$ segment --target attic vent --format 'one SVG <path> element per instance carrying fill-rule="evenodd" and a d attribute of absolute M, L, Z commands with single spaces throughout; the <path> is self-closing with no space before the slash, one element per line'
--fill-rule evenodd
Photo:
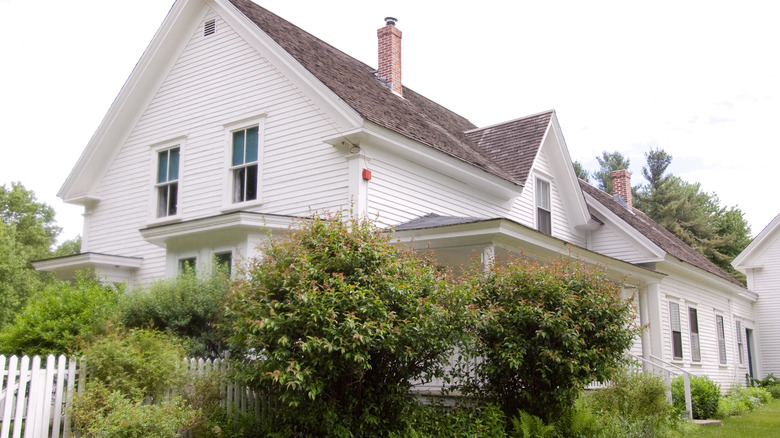
<path fill-rule="evenodd" d="M 215 19 L 214 19 L 207 21 L 204 26 L 204 36 L 208 36 L 214 34 L 215 32 Z"/>

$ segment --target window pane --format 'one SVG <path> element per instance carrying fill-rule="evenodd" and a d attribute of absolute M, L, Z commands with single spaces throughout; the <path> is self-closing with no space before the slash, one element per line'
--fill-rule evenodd
<path fill-rule="evenodd" d="M 550 212 L 541 208 L 537 208 L 537 229 L 542 232 L 549 235 L 551 234 L 551 216 Z"/>
<path fill-rule="evenodd" d="M 167 181 L 168 157 L 168 151 L 167 150 L 159 152 L 158 157 L 158 166 L 157 183 L 162 183 Z"/>
<path fill-rule="evenodd" d="M 246 163 L 254 162 L 258 160 L 258 127 L 254 127 L 246 130 Z"/>
<path fill-rule="evenodd" d="M 244 163 L 244 130 L 233 132 L 232 166 L 236 166 Z"/>
<path fill-rule="evenodd" d="M 698 324 L 697 309 L 693 308 L 689 308 L 689 324 L 690 332 L 691 352 L 691 356 L 693 361 L 700 361 L 701 359 L 700 353 L 699 336 Z"/>
<path fill-rule="evenodd" d="M 245 200 L 257 200 L 257 191 L 258 165 L 253 165 L 246 168 L 246 195 Z"/>
<path fill-rule="evenodd" d="M 168 216 L 177 215 L 178 190 L 178 183 L 173 183 L 168 186 L 169 190 L 168 191 Z"/>
<path fill-rule="evenodd" d="M 716 326 L 718 342 L 719 359 L 721 364 L 727 364 L 726 352 L 725 333 L 723 317 L 719 315 L 716 315 Z"/>
<path fill-rule="evenodd" d="M 169 151 L 169 166 L 168 177 L 167 181 L 172 181 L 178 179 L 179 169 L 179 148 L 174 148 Z"/>
<path fill-rule="evenodd" d="M 241 168 L 233 171 L 234 178 L 233 179 L 233 203 L 244 202 L 245 186 L 245 178 L 246 168 Z"/>
<path fill-rule="evenodd" d="M 167 215 L 168 195 L 168 186 L 163 186 L 158 188 L 158 196 L 157 213 L 157 217 L 164 217 Z"/>
<path fill-rule="evenodd" d="M 537 179 L 537 207 L 550 211 L 550 186 L 548 182 Z"/>

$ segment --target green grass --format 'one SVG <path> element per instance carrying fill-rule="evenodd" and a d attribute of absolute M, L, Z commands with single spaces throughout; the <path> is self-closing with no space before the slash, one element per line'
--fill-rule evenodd
<path fill-rule="evenodd" d="M 773 399 L 771 402 L 761 407 L 750 413 L 739 416 L 724 419 L 722 427 L 714 426 L 697 426 L 686 436 L 692 438 L 700 437 L 715 438 L 735 438 L 739 437 L 762 438 L 772 438 L 780 436 L 780 399 Z"/>

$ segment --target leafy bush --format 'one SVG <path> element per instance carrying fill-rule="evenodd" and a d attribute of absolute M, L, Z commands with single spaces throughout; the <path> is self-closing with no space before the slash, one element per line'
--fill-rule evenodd
<path fill-rule="evenodd" d="M 708 419 L 715 418 L 718 410 L 718 405 L 720 397 L 720 390 L 719 385 L 706 376 L 691 376 L 690 381 L 692 405 L 692 414 L 694 419 Z M 685 397 L 683 376 L 679 376 L 672 380 L 672 389 L 673 403 L 675 407 L 681 410 L 685 410 Z"/>
<path fill-rule="evenodd" d="M 390 432 L 389 438 L 469 438 L 473 437 L 488 438 L 506 438 L 505 425 L 506 420 L 501 409 L 494 405 L 487 405 L 483 407 L 465 406 L 458 406 L 450 408 L 418 404 L 410 407 L 404 414 L 404 418 L 407 424 L 405 430 Z"/>
<path fill-rule="evenodd" d="M 720 399 L 718 407 L 718 416 L 722 418 L 738 415 L 752 411 L 756 408 L 767 403 L 772 400 L 772 395 L 767 389 L 759 387 L 746 387 L 742 388 L 734 388 L 727 396 Z"/>
<path fill-rule="evenodd" d="M 75 421 L 80 430 L 96 437 L 127 438 L 174 438 L 179 436 L 196 417 L 196 412 L 190 409 L 178 396 L 153 404 L 144 403 L 138 400 L 129 399 L 119 391 L 109 392 L 105 386 L 99 385 L 88 385 L 85 393 L 75 399 L 73 409 Z"/>
<path fill-rule="evenodd" d="M 219 271 L 211 275 L 198 275 L 194 269 L 187 269 L 176 278 L 156 281 L 147 289 L 139 288 L 128 294 L 123 306 L 122 321 L 126 327 L 133 328 L 149 327 L 169 333 L 187 340 L 186 346 L 188 355 L 195 357 L 220 356 L 223 348 L 219 326 L 224 318 L 223 305 L 230 286 L 230 279 L 226 272 Z"/>
<path fill-rule="evenodd" d="M 249 384 L 278 395 L 285 406 L 274 413 L 277 430 L 288 429 L 298 434 L 324 436 L 369 436 L 401 429 L 400 414 L 415 399 L 409 392 L 412 380 L 425 380 L 441 373 L 456 337 L 462 336 L 464 304 L 451 290 L 445 274 L 430 261 L 392 245 L 388 237 L 367 220 L 347 219 L 340 213 L 330 218 L 319 218 L 304 222 L 284 239 L 272 240 L 262 248 L 263 257 L 251 262 L 245 280 L 236 281 L 229 304 L 233 319 L 232 340 L 237 356 L 262 359 L 249 361 L 243 371 Z"/>
<path fill-rule="evenodd" d="M 765 387 L 765 388 L 772 396 L 774 398 L 780 398 L 780 384 L 776 384 Z"/>
<path fill-rule="evenodd" d="M 4 327 L 0 334 L 0 349 L 7 354 L 17 354 L 40 355 L 74 353 L 101 334 L 105 332 L 108 325 L 118 317 L 119 301 L 123 288 L 110 285 L 104 285 L 93 279 L 81 276 L 74 285 L 66 282 L 58 282 L 31 297 L 24 308 L 16 317 L 13 323 Z"/>
<path fill-rule="evenodd" d="M 476 304 L 483 313 L 475 328 L 477 339 L 473 354 L 483 359 L 476 362 L 474 375 L 463 388 L 466 392 L 500 405 L 508 417 L 522 410 L 548 421 L 572 405 L 581 390 L 590 382 L 609 380 L 638 331 L 632 321 L 634 309 L 629 300 L 621 297 L 621 287 L 607 278 L 604 269 L 591 268 L 570 259 L 557 259 L 542 263 L 526 260 L 511 260 L 505 265 L 497 265 L 488 273 L 479 272 L 472 276 L 471 284 Z"/>
<path fill-rule="evenodd" d="M 754 383 L 760 387 L 765 388 L 776 385 L 780 385 L 780 380 L 771 373 L 763 379 L 755 379 L 748 377 Z"/>
<path fill-rule="evenodd" d="M 620 419 L 622 423 L 632 425 L 631 429 L 639 432 L 641 436 L 655 436 L 665 429 L 672 423 L 674 415 L 673 409 L 666 399 L 666 385 L 661 377 L 650 374 L 625 369 L 613 377 L 610 387 L 596 391 L 593 397 L 593 406 L 605 416 L 613 416 Z"/>
<path fill-rule="evenodd" d="M 184 381 L 185 371 L 182 359 L 184 351 L 173 339 L 161 333 L 147 330 L 134 330 L 129 332 L 115 333 L 95 342 L 84 351 L 88 371 L 87 384 L 84 391 L 75 397 L 71 413 L 78 428 L 94 436 L 138 438 L 145 437 L 175 437 L 196 419 L 197 415 L 180 397 L 170 395 L 173 389 L 181 387 Z"/>

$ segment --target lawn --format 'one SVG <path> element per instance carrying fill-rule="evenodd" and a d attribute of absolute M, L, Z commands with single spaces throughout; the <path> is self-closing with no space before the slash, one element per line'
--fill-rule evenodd
<path fill-rule="evenodd" d="M 766 405 L 761 407 L 750 413 L 741 416 L 731 417 L 724 420 L 722 427 L 714 426 L 700 426 L 696 427 L 695 431 L 687 435 L 687 437 L 728 438 L 747 437 L 754 438 L 767 438 L 780 436 L 780 399 L 775 399 Z"/>

